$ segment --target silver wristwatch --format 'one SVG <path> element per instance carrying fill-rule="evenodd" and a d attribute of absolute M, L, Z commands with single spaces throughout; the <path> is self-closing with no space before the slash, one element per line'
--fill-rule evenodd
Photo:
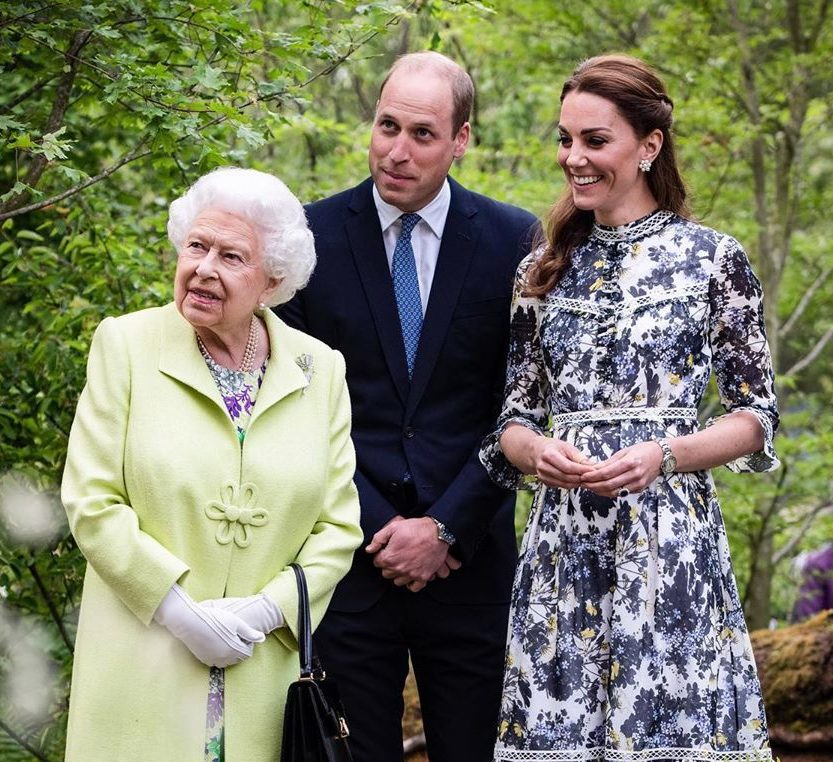
<path fill-rule="evenodd" d="M 665 438 L 654 440 L 662 450 L 663 456 L 660 466 L 660 473 L 667 476 L 673 473 L 677 467 L 677 460 L 671 449 L 668 440 Z"/>
<path fill-rule="evenodd" d="M 456 537 L 447 526 L 434 517 L 430 517 L 436 525 L 438 539 L 452 546 L 456 541 Z"/>

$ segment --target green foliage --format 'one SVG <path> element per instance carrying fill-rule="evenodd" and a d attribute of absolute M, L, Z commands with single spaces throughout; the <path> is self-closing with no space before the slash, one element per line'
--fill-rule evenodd
<path fill-rule="evenodd" d="M 833 535 L 832 430 L 828 401 L 833 390 L 830 345 L 825 343 L 833 291 L 829 212 L 833 202 L 833 85 L 828 75 L 833 38 L 824 0 L 781 4 L 715 0 L 631 3 L 620 0 L 566 6 L 545 0 L 466 2 L 462 0 L 248 0 L 98 0 L 94 2 L 4 2 L 0 12 L 0 367 L 5 399 L 0 409 L 0 486 L 12 478 L 42 492 L 53 506 L 92 330 L 102 317 L 169 301 L 174 255 L 165 237 L 166 205 L 200 175 L 218 165 L 239 164 L 275 172 L 306 202 L 344 188 L 366 175 L 366 144 L 381 74 L 399 53 L 428 47 L 446 53 L 466 65 L 476 84 L 472 146 L 454 173 L 471 188 L 544 214 L 563 187 L 553 144 L 561 83 L 581 58 L 613 49 L 641 55 L 661 70 L 675 102 L 679 151 L 696 213 L 705 223 L 734 234 L 751 254 L 769 301 L 768 324 L 777 359 L 783 422 L 777 445 L 786 468 L 765 477 L 716 473 L 738 577 L 753 622 L 788 616 L 794 592 L 793 559 Z M 0 759 L 60 759 L 82 562 L 66 527 L 38 542 L 20 542 L 0 526 L 0 627 L 22 627 L 49 657 L 57 681 L 45 714 L 27 717 L 0 695 Z M 15 654 L 0 636 L 0 670 L 6 675 Z"/>
<path fill-rule="evenodd" d="M 56 502 L 69 429 L 84 375 L 90 335 L 102 317 L 164 303 L 170 299 L 174 255 L 165 237 L 166 205 L 199 175 L 220 164 L 254 164 L 253 151 L 262 151 L 261 165 L 270 163 L 276 138 L 289 131 L 302 136 L 304 123 L 347 134 L 346 127 L 303 116 L 309 109 L 309 89 L 380 34 L 413 14 L 414 2 L 253 2 L 244 6 L 224 0 L 205 2 L 110 0 L 88 4 L 60 1 L 52 3 L 5 3 L 0 11 L 0 63 L 3 73 L 0 113 L 0 376 L 4 381 L 4 403 L 0 408 L 0 475 L 4 483 L 19 482 Z M 76 612 L 85 567 L 65 524 L 45 540 L 30 543 L 9 532 L 11 504 L 26 498 L 0 496 L 0 686 L 0 759 L 61 759 Z M 27 713 L 7 690 L 22 663 L 11 635 L 39 644 L 54 676 L 46 704 L 35 714 Z"/>

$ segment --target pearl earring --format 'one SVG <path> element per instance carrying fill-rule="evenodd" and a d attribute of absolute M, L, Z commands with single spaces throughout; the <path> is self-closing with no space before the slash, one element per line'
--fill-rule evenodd
<path fill-rule="evenodd" d="M 259 301 L 258 306 L 260 310 L 264 310 L 266 309 L 266 305 L 264 302 L 260 302 Z"/>
<path fill-rule="evenodd" d="M 647 173 L 651 170 L 652 164 L 652 160 L 644 159 L 639 161 L 638 165 L 640 170 L 645 173 Z"/>

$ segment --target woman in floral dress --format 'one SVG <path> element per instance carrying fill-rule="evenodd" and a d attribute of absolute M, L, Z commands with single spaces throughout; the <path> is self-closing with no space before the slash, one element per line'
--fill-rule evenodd
<path fill-rule="evenodd" d="M 495 760 L 668 762 L 771 759 L 760 689 L 710 469 L 724 464 L 734 471 L 769 471 L 779 465 L 771 443 L 778 420 L 770 355 L 765 335 L 760 287 L 737 240 L 687 219 L 684 186 L 677 170 L 671 135 L 672 105 L 660 80 L 642 61 L 624 56 L 600 56 L 580 64 L 562 90 L 558 160 L 566 175 L 568 190 L 552 211 L 547 242 L 521 264 L 517 276 L 505 404 L 496 431 L 485 440 L 480 457 L 496 482 L 508 487 L 525 487 L 537 476 L 536 496 L 526 529 L 515 583 Z M 713 368 L 727 413 L 698 430 L 696 414 Z"/>

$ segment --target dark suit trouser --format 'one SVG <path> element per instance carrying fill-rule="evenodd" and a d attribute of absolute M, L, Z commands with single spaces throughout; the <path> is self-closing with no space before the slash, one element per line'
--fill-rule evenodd
<path fill-rule="evenodd" d="M 401 725 L 404 704 L 402 695 L 410 656 L 418 687 L 430 762 L 488 762 L 492 760 L 501 692 L 508 611 L 508 604 L 452 604 L 439 602 L 427 593 L 414 593 L 401 589 L 390 589 L 368 610 L 357 612 L 328 611 L 314 638 L 326 673 L 337 680 L 351 732 L 350 743 L 355 762 L 399 762 L 403 759 Z"/>

